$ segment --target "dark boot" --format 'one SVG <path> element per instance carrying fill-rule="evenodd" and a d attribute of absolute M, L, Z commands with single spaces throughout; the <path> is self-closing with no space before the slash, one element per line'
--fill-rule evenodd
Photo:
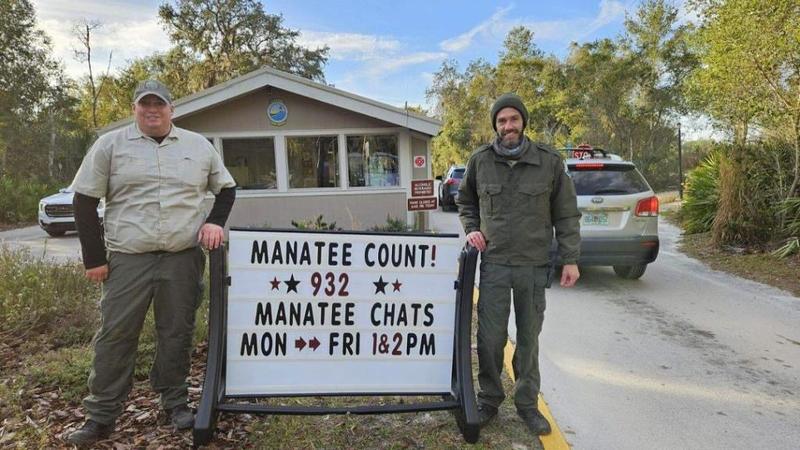
<path fill-rule="evenodd" d="M 522 410 L 518 411 L 518 414 L 530 432 L 535 435 L 547 435 L 551 433 L 551 426 L 545 417 L 536 409 L 532 409 L 530 410 Z"/>
<path fill-rule="evenodd" d="M 478 406 L 479 426 L 483 427 L 487 425 L 495 418 L 498 413 L 498 408 L 488 404 L 481 404 Z"/>
<path fill-rule="evenodd" d="M 194 412 L 186 405 L 181 405 L 167 411 L 168 418 L 173 426 L 178 430 L 184 430 L 193 427 L 194 423 Z"/>
<path fill-rule="evenodd" d="M 65 441 L 69 444 L 81 447 L 94 443 L 94 442 L 108 438 L 114 429 L 114 423 L 106 425 L 102 424 L 90 419 L 85 422 L 81 429 L 75 431 L 68 436 Z"/>

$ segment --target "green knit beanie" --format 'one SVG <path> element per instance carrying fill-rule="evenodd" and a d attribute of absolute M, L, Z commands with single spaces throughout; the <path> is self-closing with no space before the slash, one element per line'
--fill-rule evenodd
<path fill-rule="evenodd" d="M 506 93 L 497 98 L 491 109 L 491 120 L 493 129 L 497 132 L 496 125 L 496 117 L 500 110 L 507 107 L 511 107 L 519 111 L 522 117 L 523 123 L 523 130 L 527 125 L 529 116 L 528 111 L 520 97 L 512 93 Z"/>

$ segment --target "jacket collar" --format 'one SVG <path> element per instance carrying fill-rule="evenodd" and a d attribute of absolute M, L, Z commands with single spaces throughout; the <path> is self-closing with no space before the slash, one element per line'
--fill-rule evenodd
<path fill-rule="evenodd" d="M 521 157 L 516 161 L 534 165 L 541 165 L 541 157 L 538 150 L 538 145 L 533 142 L 529 139 L 526 139 L 524 145 L 526 146 Z M 500 155 L 492 148 L 491 149 L 492 153 L 496 161 L 504 163 L 509 160 Z"/>

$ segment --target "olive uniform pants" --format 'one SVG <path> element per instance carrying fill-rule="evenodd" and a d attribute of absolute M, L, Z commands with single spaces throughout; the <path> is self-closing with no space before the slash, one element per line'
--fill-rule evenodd
<path fill-rule="evenodd" d="M 499 407 L 505 397 L 501 379 L 508 326 L 512 289 L 517 332 L 516 343 L 512 363 L 515 380 L 514 401 L 518 410 L 537 409 L 537 400 L 540 387 L 540 377 L 538 361 L 538 337 L 543 325 L 545 306 L 545 287 L 549 268 L 538 266 L 513 266 L 484 262 L 480 265 L 480 286 L 478 306 L 478 331 L 477 335 L 479 370 L 478 380 L 480 388 L 479 403 Z"/>
<path fill-rule="evenodd" d="M 196 310 L 201 300 L 205 257 L 199 246 L 175 253 L 160 253 L 128 254 L 113 252 L 109 254 L 109 275 L 103 284 L 101 304 L 102 325 L 94 338 L 95 354 L 88 384 L 90 393 L 83 402 L 90 419 L 102 424 L 112 424 L 123 410 L 123 404 L 132 386 L 139 337 L 149 306 L 153 304 L 157 338 L 156 354 L 150 374 L 151 387 L 159 393 L 161 406 L 166 410 L 186 403 L 188 399 L 188 379 Z"/>

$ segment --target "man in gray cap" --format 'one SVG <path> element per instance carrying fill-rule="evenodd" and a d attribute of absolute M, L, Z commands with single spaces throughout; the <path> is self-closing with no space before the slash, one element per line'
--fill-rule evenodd
<path fill-rule="evenodd" d="M 545 305 L 545 288 L 549 286 L 550 251 L 554 228 L 563 268 L 560 286 L 572 287 L 579 277 L 577 262 L 579 254 L 579 216 L 573 183 L 566 174 L 560 155 L 546 146 L 529 141 L 523 133 L 528 121 L 528 112 L 521 98 L 513 94 L 504 94 L 497 99 L 491 110 L 491 120 L 497 135 L 493 143 L 478 148 L 469 159 L 456 202 L 459 208 L 460 219 L 467 235 L 467 242 L 482 252 L 478 309 L 479 410 L 481 425 L 486 425 L 496 416 L 499 406 L 505 397 L 501 380 L 512 290 L 517 331 L 515 350 L 512 363 L 515 379 L 514 399 L 518 414 L 531 432 L 537 435 L 549 434 L 552 428 L 538 410 L 540 379 L 538 360 L 538 336 L 543 324 Z"/>
<path fill-rule="evenodd" d="M 215 149 L 204 136 L 174 126 L 171 121 L 174 109 L 170 92 L 161 82 L 149 80 L 138 85 L 133 96 L 134 124 L 100 136 L 87 153 L 73 182 L 75 217 L 87 278 L 102 285 L 101 326 L 94 338 L 94 359 L 89 381 L 89 394 L 83 401 L 89 417 L 81 428 L 68 436 L 66 442 L 76 445 L 87 445 L 110 436 L 132 385 L 139 336 L 149 307 L 153 305 L 157 336 L 156 354 L 150 375 L 151 387 L 159 393 L 161 406 L 177 430 L 193 426 L 194 416 L 188 405 L 188 378 L 196 309 L 201 299 L 205 257 L 200 245 L 213 250 L 223 241 L 223 228 L 235 200 L 235 183 Z M 105 198 L 104 235 L 96 210 L 100 198 Z M 203 205 L 208 190 L 216 196 L 210 212 Z"/>

